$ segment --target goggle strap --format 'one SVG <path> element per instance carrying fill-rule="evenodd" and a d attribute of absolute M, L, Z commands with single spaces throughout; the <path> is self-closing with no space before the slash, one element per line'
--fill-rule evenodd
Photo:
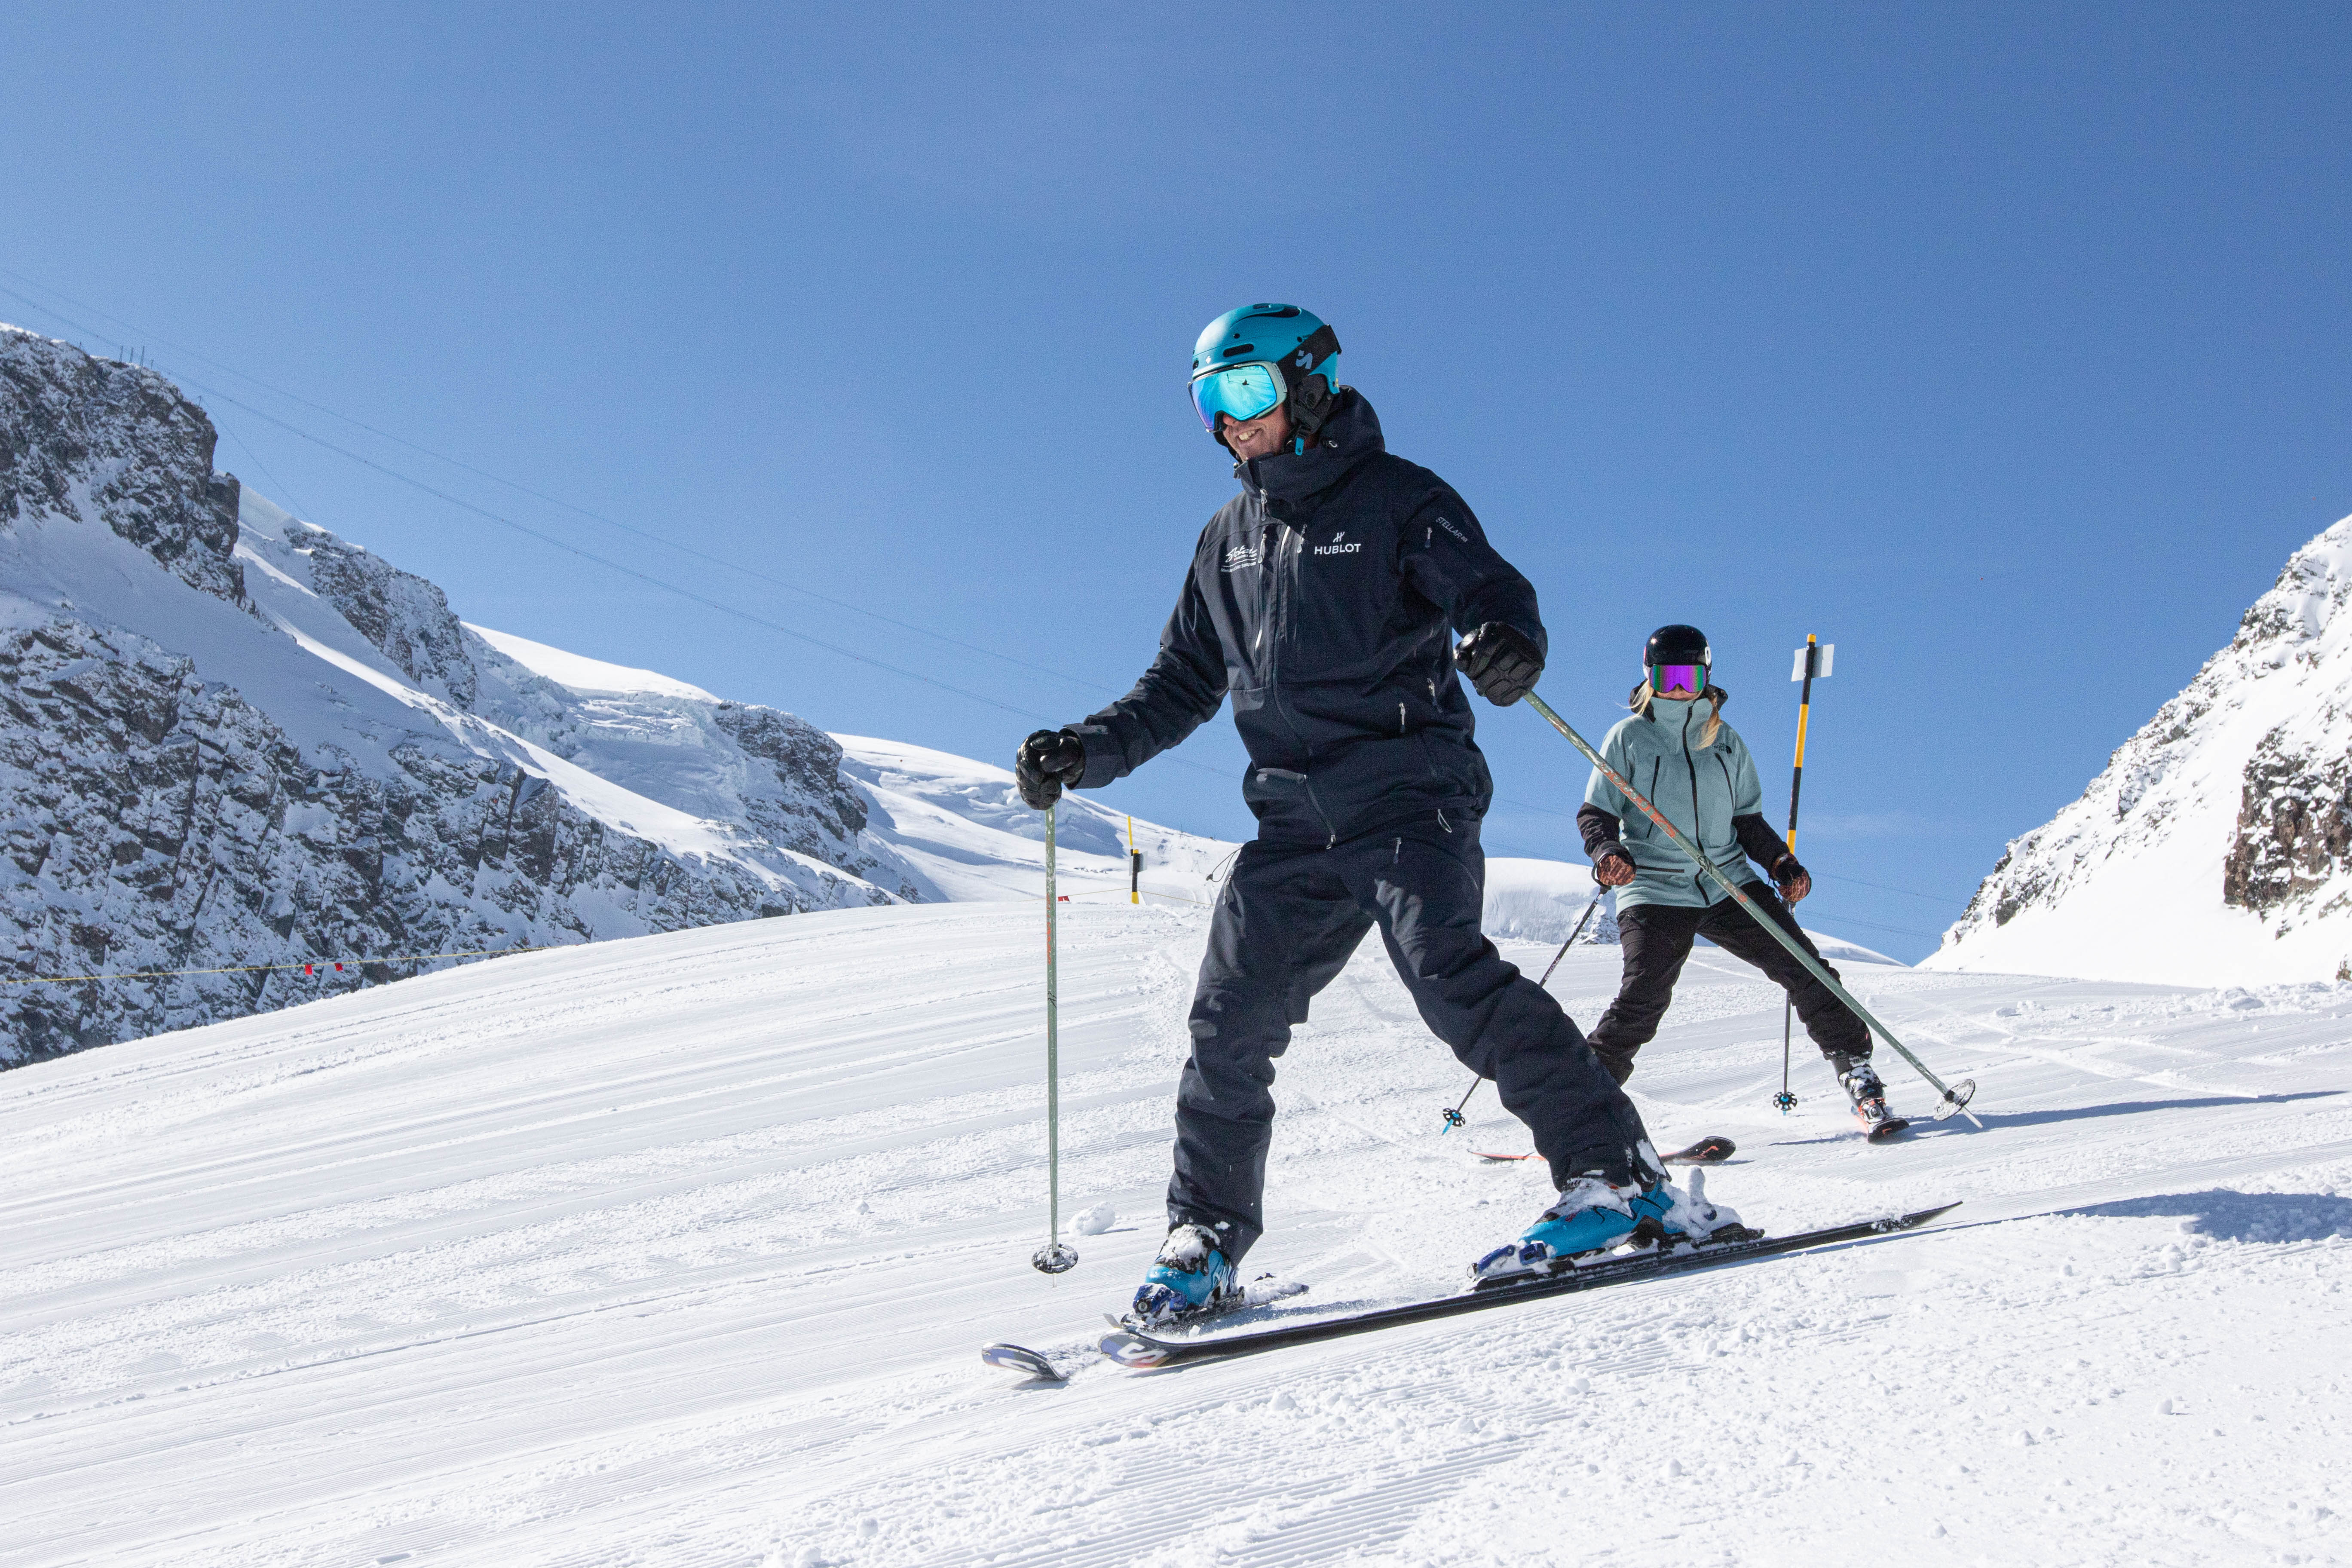
<path fill-rule="evenodd" d="M 1282 360 L 1286 382 L 1299 381 L 1318 364 L 1341 350 L 1333 328 L 1327 323 L 1321 326 Z"/>

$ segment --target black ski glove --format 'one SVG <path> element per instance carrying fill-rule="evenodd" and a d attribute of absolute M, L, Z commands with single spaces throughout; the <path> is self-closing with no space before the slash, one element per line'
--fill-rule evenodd
<path fill-rule="evenodd" d="M 1051 731 L 1042 730 L 1033 732 L 1017 749 L 1015 765 L 1016 783 L 1024 804 L 1040 812 L 1053 805 L 1066 787 L 1074 787 L 1086 772 L 1087 761 L 1082 741 L 1067 730 Z"/>
<path fill-rule="evenodd" d="M 1481 695 L 1497 706 L 1511 706 L 1532 690 L 1544 668 L 1544 657 L 1533 641 L 1515 626 L 1500 621 L 1489 621 L 1463 637 L 1454 651 L 1454 664 L 1466 675 Z"/>
<path fill-rule="evenodd" d="M 1781 855 L 1771 868 L 1771 875 L 1786 904 L 1794 905 L 1809 894 L 1811 887 L 1810 876 L 1792 853 Z"/>

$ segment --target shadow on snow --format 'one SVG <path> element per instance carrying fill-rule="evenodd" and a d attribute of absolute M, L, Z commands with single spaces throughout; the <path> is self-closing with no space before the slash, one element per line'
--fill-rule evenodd
<path fill-rule="evenodd" d="M 2178 1217 L 2187 1222 L 2182 1228 L 2189 1233 L 2232 1241 L 2268 1243 L 2313 1241 L 2335 1237 L 2352 1238 L 2352 1199 L 2326 1194 L 2289 1193 L 2242 1193 L 2223 1188 L 2196 1193 L 2163 1194 L 2120 1200 L 2060 1211 L 2063 1215 L 2105 1217 Z"/>

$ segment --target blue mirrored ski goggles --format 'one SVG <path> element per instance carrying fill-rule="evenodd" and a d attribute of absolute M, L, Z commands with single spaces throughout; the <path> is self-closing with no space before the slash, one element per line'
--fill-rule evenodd
<path fill-rule="evenodd" d="M 1222 414 L 1238 422 L 1255 419 L 1280 406 L 1286 395 L 1286 386 L 1278 367 L 1269 362 L 1253 362 L 1220 367 L 1194 378 L 1191 384 L 1192 396 L 1204 426 L 1212 435 L 1217 434 L 1217 417 Z"/>

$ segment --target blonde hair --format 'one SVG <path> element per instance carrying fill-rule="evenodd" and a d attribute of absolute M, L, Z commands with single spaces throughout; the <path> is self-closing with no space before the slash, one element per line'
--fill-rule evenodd
<path fill-rule="evenodd" d="M 1728 697 L 1728 692 L 1709 681 L 1706 695 L 1711 703 L 1711 710 L 1703 730 L 1700 743 L 1701 750 L 1712 745 L 1723 725 L 1719 711 Z M 1656 695 L 1646 674 L 1643 680 L 1633 688 L 1628 699 L 1629 707 L 1635 715 L 1646 716 Z"/>

